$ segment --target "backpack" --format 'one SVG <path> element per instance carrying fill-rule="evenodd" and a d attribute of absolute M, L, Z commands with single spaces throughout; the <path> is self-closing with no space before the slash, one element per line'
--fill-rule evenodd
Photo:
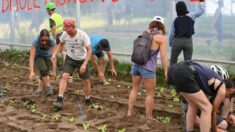
<path fill-rule="evenodd" d="M 133 51 L 131 58 L 132 62 L 137 63 L 135 64 L 143 65 L 147 63 L 147 62 L 150 58 L 152 56 L 150 50 L 151 50 L 152 40 L 153 42 L 153 33 L 150 33 L 145 31 L 142 35 L 140 35 L 134 40 L 134 44 Z M 155 36 L 157 33 L 154 34 Z"/>

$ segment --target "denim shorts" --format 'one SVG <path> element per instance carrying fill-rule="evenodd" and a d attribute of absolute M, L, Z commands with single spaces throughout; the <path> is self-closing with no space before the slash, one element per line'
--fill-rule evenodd
<path fill-rule="evenodd" d="M 152 71 L 146 69 L 141 66 L 137 65 L 132 65 L 131 75 L 132 74 L 134 76 L 140 76 L 144 79 L 151 78 L 156 78 L 156 73 Z"/>

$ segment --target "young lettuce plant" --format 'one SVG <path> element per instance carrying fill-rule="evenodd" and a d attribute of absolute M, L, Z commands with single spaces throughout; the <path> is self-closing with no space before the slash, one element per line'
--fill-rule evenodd
<path fill-rule="evenodd" d="M 88 130 L 90 126 L 88 123 L 83 123 L 83 128 L 84 130 Z"/>

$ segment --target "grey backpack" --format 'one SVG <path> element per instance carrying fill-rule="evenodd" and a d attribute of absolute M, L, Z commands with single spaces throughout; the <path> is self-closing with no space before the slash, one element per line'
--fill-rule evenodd
<path fill-rule="evenodd" d="M 142 35 L 140 35 L 134 40 L 134 44 L 133 51 L 131 58 L 132 62 L 133 62 L 140 65 L 146 64 L 147 62 L 150 58 L 152 56 L 150 51 L 153 39 L 153 34 L 145 31 Z"/>

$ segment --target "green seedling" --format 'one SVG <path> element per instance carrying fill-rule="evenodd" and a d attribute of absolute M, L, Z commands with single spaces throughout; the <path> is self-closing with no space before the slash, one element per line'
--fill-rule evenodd
<path fill-rule="evenodd" d="M 112 100 L 116 99 L 115 98 L 115 96 L 113 95 L 111 95 L 108 97 Z"/>
<path fill-rule="evenodd" d="M 90 126 L 88 123 L 83 123 L 83 128 L 84 130 L 88 130 Z"/>
<path fill-rule="evenodd" d="M 168 107 L 173 108 L 173 104 L 169 104 Z"/>
<path fill-rule="evenodd" d="M 157 121 L 158 119 L 161 123 L 165 124 L 169 124 L 171 120 L 171 118 L 166 116 L 167 117 L 161 116 L 159 117 L 157 117 Z"/>
<path fill-rule="evenodd" d="M 117 85 L 116 88 L 119 88 L 117 89 L 121 88 L 121 85 Z"/>
<path fill-rule="evenodd" d="M 143 94 L 140 92 L 138 92 L 138 96 L 141 96 Z"/>
<path fill-rule="evenodd" d="M 94 105 L 94 108 L 100 111 L 101 110 L 104 108 L 99 104 L 98 105 Z"/>
<path fill-rule="evenodd" d="M 80 90 L 76 90 L 76 94 L 80 95 L 81 91 L 80 93 Z"/>
<path fill-rule="evenodd" d="M 127 86 L 128 89 L 131 89 L 131 86 Z"/>
<path fill-rule="evenodd" d="M 174 88 L 171 92 L 171 97 L 173 97 L 173 98 L 178 96 L 176 90 Z"/>
<path fill-rule="evenodd" d="M 33 104 L 32 106 L 31 104 L 31 113 L 34 114 L 37 110 L 37 104 Z"/>
<path fill-rule="evenodd" d="M 69 123 L 75 123 L 75 121 L 76 121 L 74 117 L 70 117 L 69 119 Z"/>
<path fill-rule="evenodd" d="M 107 130 L 107 124 L 105 124 L 97 129 L 101 130 L 101 132 L 106 132 Z"/>
<path fill-rule="evenodd" d="M 174 97 L 173 100 L 173 102 L 179 102 L 179 97 Z"/>
<path fill-rule="evenodd" d="M 18 79 L 19 78 L 15 77 L 14 76 L 13 81 L 17 81 Z"/>
<path fill-rule="evenodd" d="M 112 79 L 110 78 L 106 81 L 112 82 Z"/>
<path fill-rule="evenodd" d="M 157 93 L 157 97 L 162 97 L 161 93 Z"/>
<path fill-rule="evenodd" d="M 7 91 L 6 90 L 2 90 L 1 88 L 0 93 L 0 97 L 2 97 L 6 95 Z"/>
<path fill-rule="evenodd" d="M 162 87 L 160 87 L 159 90 L 162 94 L 164 92 L 164 88 Z"/>
<path fill-rule="evenodd" d="M 119 132 L 126 132 L 126 130 L 127 129 L 123 128 L 119 130 L 117 131 Z"/>
<path fill-rule="evenodd" d="M 51 118 L 52 120 L 58 122 L 56 121 L 60 121 L 61 117 L 61 115 L 59 114 L 54 114 Z"/>

